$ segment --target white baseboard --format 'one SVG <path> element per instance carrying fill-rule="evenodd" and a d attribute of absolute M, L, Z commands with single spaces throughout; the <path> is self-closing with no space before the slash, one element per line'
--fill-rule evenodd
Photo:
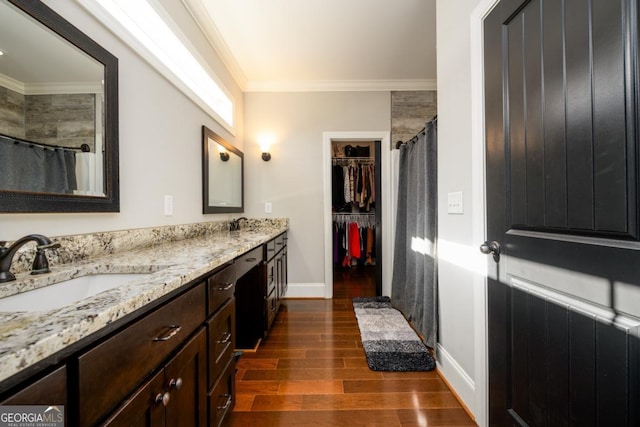
<path fill-rule="evenodd" d="M 476 407 L 476 403 L 475 384 L 473 380 L 440 344 L 438 344 L 436 353 L 437 365 L 440 373 L 451 386 L 467 408 L 473 412 Z"/>
<path fill-rule="evenodd" d="M 325 283 L 289 283 L 288 288 L 286 294 L 283 298 L 325 298 Z"/>

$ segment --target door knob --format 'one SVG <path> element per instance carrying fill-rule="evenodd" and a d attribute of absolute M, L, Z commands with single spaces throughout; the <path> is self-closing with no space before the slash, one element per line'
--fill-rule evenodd
<path fill-rule="evenodd" d="M 495 262 L 499 262 L 500 252 L 500 246 L 498 242 L 496 241 L 485 241 L 484 243 L 480 245 L 480 249 L 481 253 L 486 254 L 491 254 L 493 257 Z"/>

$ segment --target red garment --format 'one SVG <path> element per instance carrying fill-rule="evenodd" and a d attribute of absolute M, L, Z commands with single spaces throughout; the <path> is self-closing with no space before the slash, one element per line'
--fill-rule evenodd
<path fill-rule="evenodd" d="M 350 257 L 357 259 L 361 257 L 361 250 L 359 228 L 356 223 L 349 223 L 349 253 Z"/>

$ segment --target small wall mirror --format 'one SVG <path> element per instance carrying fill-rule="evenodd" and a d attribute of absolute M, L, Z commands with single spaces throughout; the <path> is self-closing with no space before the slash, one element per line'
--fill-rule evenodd
<path fill-rule="evenodd" d="M 244 213 L 243 174 L 243 153 L 204 125 L 202 129 L 203 165 L 203 213 Z"/>
<path fill-rule="evenodd" d="M 40 1 L 0 0 L 0 70 L 0 212 L 119 212 L 118 147 L 118 61 L 114 56 Z"/>

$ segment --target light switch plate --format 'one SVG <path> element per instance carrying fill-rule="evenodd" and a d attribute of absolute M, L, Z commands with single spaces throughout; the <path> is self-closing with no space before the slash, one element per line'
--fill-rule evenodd
<path fill-rule="evenodd" d="M 452 193 L 448 193 L 448 211 L 447 209 L 448 214 L 463 214 L 463 192 L 454 192 Z"/>
<path fill-rule="evenodd" d="M 272 213 L 272 203 L 270 202 L 266 202 L 265 205 L 265 213 Z"/>
<path fill-rule="evenodd" d="M 173 214 L 173 197 L 170 195 L 165 195 L 164 198 L 164 215 L 167 216 L 172 216 Z"/>

